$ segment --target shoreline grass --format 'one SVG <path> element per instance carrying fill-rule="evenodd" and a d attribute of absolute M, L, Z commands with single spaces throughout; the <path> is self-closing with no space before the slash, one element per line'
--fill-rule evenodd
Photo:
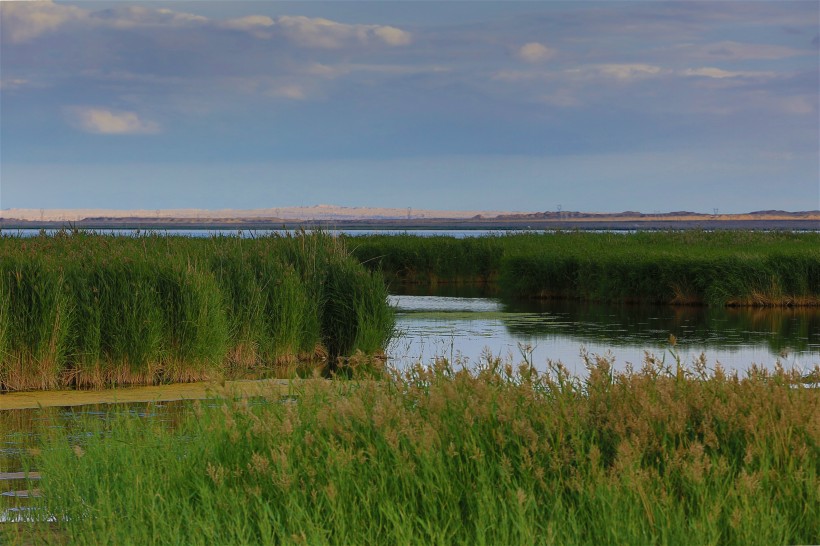
<path fill-rule="evenodd" d="M 820 233 L 728 231 L 724 232 L 682 231 L 676 232 L 598 233 L 570 232 L 515 234 L 458 239 L 446 236 L 424 237 L 409 235 L 373 235 L 348 237 L 351 252 L 365 265 L 381 272 L 391 284 L 412 283 L 433 286 L 443 283 L 471 283 L 497 286 L 505 293 L 520 298 L 553 298 L 608 302 L 640 302 L 684 305 L 735 306 L 820 306 Z"/>
<path fill-rule="evenodd" d="M 79 388 L 195 381 L 216 377 L 228 370 L 293 364 L 297 360 L 325 361 L 334 369 L 339 358 L 361 353 L 377 355 L 392 335 L 393 317 L 383 279 L 362 267 L 347 253 L 342 240 L 320 232 L 249 239 L 222 237 L 203 239 L 155 235 L 128 237 L 62 232 L 31 238 L 0 236 L 0 390 L 48 389 L 71 386 Z"/>
<path fill-rule="evenodd" d="M 59 522 L 53 529 L 37 523 L 20 528 L 22 533 L 53 532 L 52 539 L 74 544 L 428 543 L 533 544 L 799 544 L 816 543 L 820 526 L 820 491 L 817 487 L 820 456 L 820 391 L 801 384 L 801 377 L 779 368 L 771 372 L 754 368 L 744 378 L 707 370 L 703 361 L 686 370 L 649 358 L 641 371 L 616 372 L 608 359 L 589 360 L 586 380 L 572 377 L 560 365 L 551 364 L 549 373 L 538 374 L 525 362 L 519 368 L 489 357 L 477 371 L 457 370 L 444 361 L 399 372 L 382 381 L 313 383 L 295 388 L 287 399 L 219 400 L 194 405 L 190 416 L 172 424 L 124 413 L 113 421 L 82 424 L 91 432 L 79 436 L 57 430 L 27 462 L 41 472 L 42 508 Z"/>

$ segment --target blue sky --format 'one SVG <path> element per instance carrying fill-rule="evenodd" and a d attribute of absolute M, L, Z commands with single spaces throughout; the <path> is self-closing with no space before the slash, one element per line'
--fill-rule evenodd
<path fill-rule="evenodd" d="M 3 2 L 0 64 L 0 208 L 262 208 L 320 204 L 472 210 L 513 210 L 652 211 L 743 212 L 768 209 L 803 210 L 820 209 L 818 92 L 819 10 L 817 2 L 388 2 Z"/>

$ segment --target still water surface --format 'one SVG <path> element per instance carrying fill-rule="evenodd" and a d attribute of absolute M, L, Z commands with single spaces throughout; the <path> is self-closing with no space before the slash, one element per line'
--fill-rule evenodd
<path fill-rule="evenodd" d="M 447 295 L 395 295 L 390 297 L 397 310 L 398 335 L 387 350 L 394 364 L 401 366 L 419 360 L 429 362 L 437 357 L 458 358 L 470 365 L 478 362 L 486 352 L 519 362 L 525 357 L 538 369 L 545 369 L 548 360 L 560 361 L 571 370 L 583 376 L 584 363 L 580 355 L 583 350 L 593 354 L 614 356 L 616 368 L 623 369 L 628 362 L 639 368 L 647 352 L 674 363 L 672 350 L 687 365 L 704 353 L 710 368 L 719 362 L 724 369 L 743 371 L 755 364 L 771 368 L 779 361 L 785 366 L 809 369 L 820 363 L 820 310 L 815 308 L 773 309 L 686 307 L 643 305 L 610 305 L 561 301 L 520 301 L 455 293 Z M 669 342 L 670 334 L 676 337 L 674 349 Z"/>

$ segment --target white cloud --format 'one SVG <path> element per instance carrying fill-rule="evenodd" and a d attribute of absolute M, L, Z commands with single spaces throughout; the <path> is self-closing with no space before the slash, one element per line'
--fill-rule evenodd
<path fill-rule="evenodd" d="M 247 32 L 260 39 L 266 39 L 271 37 L 270 28 L 274 26 L 274 20 L 267 16 L 253 15 L 224 21 L 218 24 L 219 27 L 233 30 L 237 30 Z"/>
<path fill-rule="evenodd" d="M 47 32 L 53 31 L 70 22 L 78 22 L 87 27 L 102 27 L 122 29 L 151 27 L 168 28 L 196 27 L 229 29 L 246 32 L 259 39 L 269 39 L 278 35 L 299 46 L 324 49 L 338 49 L 352 45 L 382 44 L 388 46 L 404 46 L 412 43 L 412 35 L 408 32 L 392 26 L 380 25 L 346 24 L 322 18 L 311 18 L 303 16 L 281 16 L 274 18 L 262 15 L 252 15 L 223 21 L 213 20 L 203 16 L 162 8 L 158 9 L 141 6 L 119 7 L 91 12 L 77 7 L 56 4 L 49 0 L 25 2 L 0 2 L 3 39 L 15 43 L 27 41 Z"/>
<path fill-rule="evenodd" d="M 729 71 L 713 67 L 703 67 L 697 68 L 687 69 L 680 71 L 680 75 L 692 77 L 701 77 L 717 79 L 738 78 L 770 78 L 776 76 L 775 72 L 754 71 Z"/>
<path fill-rule="evenodd" d="M 77 23 L 89 27 L 127 28 L 146 27 L 179 27 L 202 26 L 209 22 L 208 18 L 193 14 L 173 11 L 165 8 L 157 9 L 136 6 L 120 7 L 92 12 L 78 7 L 56 4 L 50 0 L 0 2 L 0 15 L 2 15 L 2 33 L 5 40 L 16 43 L 28 41 L 48 32 L 54 31 L 69 23 Z"/>
<path fill-rule="evenodd" d="M 15 43 L 25 42 L 43 34 L 52 31 L 69 22 L 83 19 L 88 13 L 84 10 L 71 6 L 58 5 L 48 0 L 46 1 L 14 2 L 0 2 L 0 29 L 5 40 Z"/>
<path fill-rule="evenodd" d="M 554 49 L 549 48 L 538 42 L 530 42 L 520 47 L 516 54 L 522 60 L 533 63 L 545 61 L 555 56 L 556 52 Z"/>
<path fill-rule="evenodd" d="M 395 27 L 389 26 L 354 24 L 345 24 L 323 18 L 313 18 L 302 16 L 281 16 L 274 18 L 261 15 L 252 15 L 214 23 L 216 27 L 246 32 L 260 39 L 269 39 L 279 35 L 299 46 L 311 48 L 328 49 L 338 49 L 353 44 L 381 43 L 390 46 L 402 46 L 410 44 L 413 38 L 410 33 Z"/>
<path fill-rule="evenodd" d="M 778 73 L 770 71 L 733 71 L 712 67 L 705 67 L 678 69 L 670 69 L 655 65 L 641 63 L 623 64 L 614 63 L 608 64 L 585 65 L 561 71 L 527 70 L 502 70 L 492 74 L 492 79 L 496 80 L 516 83 L 535 82 L 551 80 L 572 80 L 581 81 L 605 79 L 615 79 L 623 82 L 662 77 L 691 77 L 718 80 L 743 79 L 767 79 L 776 77 Z"/>
<path fill-rule="evenodd" d="M 373 25 L 349 25 L 321 18 L 311 18 L 303 16 L 279 16 L 274 21 L 274 29 L 281 32 L 285 37 L 296 44 L 304 47 L 324 49 L 338 49 L 351 44 L 367 44 L 372 41 L 381 42 L 389 46 L 397 46 L 409 44 L 413 38 L 410 34 L 394 27 Z"/>
<path fill-rule="evenodd" d="M 208 21 L 206 17 L 188 13 L 181 12 L 177 12 L 167 9 L 158 9 L 156 13 L 162 15 L 162 21 L 166 23 L 169 22 L 174 25 L 179 26 L 197 24 L 202 24 Z"/>
<path fill-rule="evenodd" d="M 139 6 L 130 6 L 93 12 L 89 15 L 95 23 L 100 23 L 110 27 L 119 28 L 150 27 L 174 27 L 201 26 L 208 22 L 208 18 L 193 14 L 173 11 L 168 9 L 156 9 Z"/>
<path fill-rule="evenodd" d="M 283 33 L 285 37 L 301 46 L 317 48 L 333 49 L 341 47 L 355 32 L 353 27 L 320 18 L 310 18 L 302 16 L 282 16 L 277 18 L 275 22 L 277 29 Z"/>
<path fill-rule="evenodd" d="M 627 64 L 612 63 L 614 64 L 604 64 L 588 65 L 565 70 L 564 74 L 574 79 L 586 80 L 603 78 L 608 79 L 615 79 L 623 82 L 656 77 L 668 72 L 659 66 L 639 63 Z"/>
<path fill-rule="evenodd" d="M 599 74 L 621 80 L 629 80 L 654 76 L 660 75 L 662 71 L 661 67 L 645 64 L 604 64 L 593 67 Z"/>
<path fill-rule="evenodd" d="M 248 16 L 227 20 L 221 23 L 222 27 L 240 30 L 250 30 L 257 29 L 261 27 L 270 27 L 274 25 L 274 20 L 267 16 L 255 15 Z"/>
<path fill-rule="evenodd" d="M 382 39 L 387 45 L 394 46 L 401 46 L 410 44 L 412 40 L 411 34 L 395 27 L 389 26 L 378 26 L 373 29 L 373 34 Z"/>
<path fill-rule="evenodd" d="M 150 134 L 160 132 L 160 125 L 153 121 L 141 119 L 137 113 L 125 111 L 116 111 L 104 108 L 79 106 L 66 107 L 66 114 L 70 123 L 79 129 L 90 133 L 112 135 L 139 134 Z"/>

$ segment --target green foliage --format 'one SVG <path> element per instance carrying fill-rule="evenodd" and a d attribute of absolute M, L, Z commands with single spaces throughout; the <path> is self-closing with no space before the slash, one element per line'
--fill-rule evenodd
<path fill-rule="evenodd" d="M 797 375 L 780 370 L 771 373 L 753 368 L 747 378 L 727 377 L 718 369 L 709 374 L 701 362 L 690 370 L 674 369 L 651 359 L 640 372 L 613 373 L 610 360 L 589 361 L 586 379 L 572 377 L 558 364 L 545 374 L 490 358 L 476 372 L 457 371 L 445 362 L 411 368 L 384 381 L 352 382 L 311 381 L 293 384 L 293 396 L 286 399 L 214 400 L 195 405 L 179 422 L 142 418 L 126 412 L 112 421 L 90 420 L 81 424 L 90 434 L 56 433 L 28 463 L 41 472 L 44 513 L 56 516 L 59 530 L 70 544 L 391 544 L 395 543 L 490 544 L 816 544 L 820 527 L 818 397 L 816 389 L 801 386 Z"/>
<path fill-rule="evenodd" d="M 449 236 L 422 237 L 410 235 L 370 235 L 366 236 L 349 237 L 347 241 L 353 255 L 371 269 L 380 269 L 391 282 L 418 282 L 434 284 L 439 281 L 444 282 L 489 282 L 498 272 L 500 260 L 509 239 L 504 237 L 472 237 L 459 239 Z"/>
<path fill-rule="evenodd" d="M 574 232 L 534 233 L 459 239 L 450 237 L 368 236 L 351 238 L 349 243 L 353 253 L 369 267 L 381 270 L 391 282 L 433 284 L 444 282 L 498 283 L 502 290 L 516 297 L 533 298 L 569 298 L 598 301 L 636 301 L 660 303 L 726 305 L 820 305 L 820 234 L 779 232 L 720 232 L 686 231 L 680 232 L 596 233 Z"/>
<path fill-rule="evenodd" d="M 393 318 L 383 283 L 351 258 L 337 239 L 322 233 L 242 239 L 233 236 L 204 239 L 155 235 L 123 237 L 61 232 L 55 235 L 30 238 L 0 236 L 0 390 L 135 384 L 198 380 L 223 373 L 230 367 L 268 367 L 300 359 L 321 358 L 329 352 L 346 356 L 360 351 L 371 355 L 382 350 L 392 334 Z"/>
<path fill-rule="evenodd" d="M 338 356 L 350 354 L 356 350 L 368 353 L 373 353 L 383 346 L 384 340 L 392 338 L 394 321 L 392 309 L 383 305 L 388 295 L 384 283 L 380 277 L 363 269 L 353 262 L 339 263 L 329 269 L 325 284 L 325 297 L 323 319 L 324 340 L 333 362 Z"/>

